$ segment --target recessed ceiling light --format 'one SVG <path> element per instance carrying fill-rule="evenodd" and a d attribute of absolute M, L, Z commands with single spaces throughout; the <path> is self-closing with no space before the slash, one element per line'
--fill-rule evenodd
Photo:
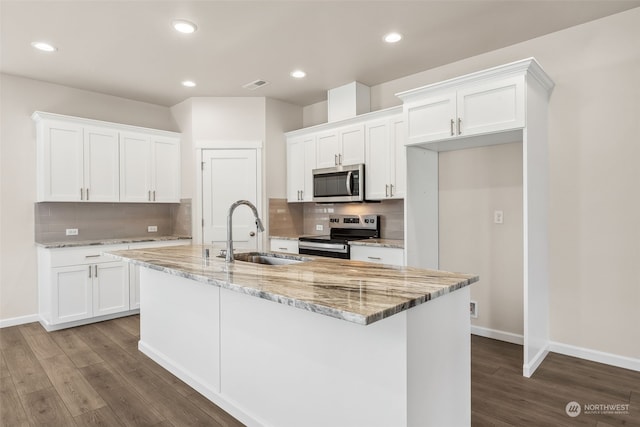
<path fill-rule="evenodd" d="M 53 52 L 57 50 L 58 49 L 50 44 L 43 42 L 33 42 L 32 41 L 31 46 L 39 50 L 47 52 Z"/>
<path fill-rule="evenodd" d="M 182 82 L 182 85 L 186 87 L 195 87 L 196 85 L 196 83 L 192 81 L 188 80 L 186 80 Z"/>
<path fill-rule="evenodd" d="M 306 75 L 306 73 L 304 71 L 300 70 L 295 70 L 290 73 L 290 74 L 292 77 L 300 79 L 300 78 L 304 78 Z"/>
<path fill-rule="evenodd" d="M 173 20 L 172 24 L 175 30 L 182 33 L 188 34 L 192 33 L 196 31 L 197 27 L 196 25 L 188 21 L 184 20 Z"/>
<path fill-rule="evenodd" d="M 395 43 L 401 40 L 402 39 L 402 35 L 398 33 L 394 32 L 393 32 L 386 34 L 384 37 L 384 41 L 388 43 Z"/>

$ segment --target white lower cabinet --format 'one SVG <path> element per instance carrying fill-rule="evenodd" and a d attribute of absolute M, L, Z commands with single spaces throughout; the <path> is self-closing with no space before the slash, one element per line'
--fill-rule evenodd
<path fill-rule="evenodd" d="M 40 321 L 47 330 L 56 330 L 92 322 L 92 319 L 104 320 L 106 315 L 114 317 L 136 313 L 139 306 L 139 282 L 138 278 L 139 268 L 100 254 L 120 250 L 189 244 L 191 240 L 148 242 L 136 244 L 105 245 L 65 248 L 38 248 L 38 274 L 39 312 Z"/>
<path fill-rule="evenodd" d="M 404 249 L 400 248 L 395 248 L 371 246 L 362 246 L 352 245 L 350 250 L 351 252 L 350 260 L 363 261 L 381 264 L 396 265 L 404 265 Z"/>
<path fill-rule="evenodd" d="M 298 244 L 298 240 L 280 239 L 274 238 L 270 238 L 270 250 L 273 252 L 281 252 L 293 254 L 299 254 Z"/>

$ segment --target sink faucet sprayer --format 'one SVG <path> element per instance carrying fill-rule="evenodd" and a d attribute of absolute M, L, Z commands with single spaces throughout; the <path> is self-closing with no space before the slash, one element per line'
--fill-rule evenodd
<path fill-rule="evenodd" d="M 264 227 L 262 222 L 259 216 L 257 209 L 254 204 L 249 201 L 245 200 L 238 200 L 230 206 L 228 213 L 227 220 L 227 247 L 225 257 L 225 261 L 229 263 L 234 262 L 233 251 L 232 224 L 232 216 L 234 211 L 238 206 L 243 205 L 247 205 L 252 211 L 255 217 L 255 222 L 257 227 L 260 232 L 264 232 Z"/>

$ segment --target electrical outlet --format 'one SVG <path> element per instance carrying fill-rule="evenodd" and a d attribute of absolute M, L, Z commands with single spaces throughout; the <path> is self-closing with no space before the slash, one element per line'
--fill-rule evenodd
<path fill-rule="evenodd" d="M 317 224 L 316 227 L 316 231 L 323 231 L 324 228 L 322 224 Z"/>
<path fill-rule="evenodd" d="M 158 230 L 157 226 L 148 226 L 147 231 L 150 232 L 157 232 Z"/>
<path fill-rule="evenodd" d="M 78 235 L 78 229 L 76 228 L 69 228 L 67 229 L 66 230 L 66 236 L 74 236 Z"/>
<path fill-rule="evenodd" d="M 504 219 L 503 213 L 504 212 L 500 210 L 496 210 L 495 212 L 494 210 L 494 223 L 497 224 L 502 224 Z"/>
<path fill-rule="evenodd" d="M 470 301 L 470 316 L 473 318 L 478 318 L 478 305 L 476 301 Z"/>

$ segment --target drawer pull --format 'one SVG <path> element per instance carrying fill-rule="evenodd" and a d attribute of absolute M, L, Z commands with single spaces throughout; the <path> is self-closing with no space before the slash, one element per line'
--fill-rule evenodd
<path fill-rule="evenodd" d="M 86 258 L 94 258 L 102 256 L 99 254 L 95 255 L 88 255 L 84 257 Z"/>
<path fill-rule="evenodd" d="M 277 249 L 284 251 L 285 251 L 289 248 L 284 247 L 280 247 Z"/>
<path fill-rule="evenodd" d="M 369 256 L 366 258 L 373 260 L 381 260 L 381 258 L 379 257 L 375 257 Z"/>

